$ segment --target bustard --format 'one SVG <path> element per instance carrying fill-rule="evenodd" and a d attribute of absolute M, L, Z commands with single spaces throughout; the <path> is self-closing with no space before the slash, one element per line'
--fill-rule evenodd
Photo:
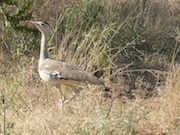
<path fill-rule="evenodd" d="M 98 78 L 91 74 L 72 64 L 68 62 L 55 60 L 51 59 L 48 54 L 47 45 L 47 38 L 51 30 L 49 24 L 45 22 L 39 21 L 29 21 L 34 24 L 41 33 L 41 40 L 40 53 L 38 67 L 38 71 L 40 76 L 42 80 L 48 83 L 56 86 L 59 90 L 59 91 L 61 98 L 62 104 L 64 101 L 64 97 L 61 91 L 61 84 L 72 86 L 78 85 L 82 83 L 88 83 L 101 86 L 106 90 L 109 88 L 105 86 L 103 82 L 101 82 Z"/>

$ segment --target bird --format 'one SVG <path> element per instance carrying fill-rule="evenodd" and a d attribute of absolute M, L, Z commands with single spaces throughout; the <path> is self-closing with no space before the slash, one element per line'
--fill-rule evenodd
<path fill-rule="evenodd" d="M 61 88 L 62 85 L 65 85 L 73 87 L 78 86 L 76 85 L 89 84 L 98 85 L 102 87 L 105 91 L 109 91 L 109 87 L 108 87 L 101 81 L 97 77 L 90 73 L 71 63 L 66 61 L 59 60 L 55 60 L 50 58 L 48 52 L 48 41 L 47 39 L 50 34 L 51 29 L 50 25 L 46 22 L 40 21 L 30 21 L 30 23 L 34 24 L 37 29 L 41 32 L 41 37 L 40 52 L 38 66 L 38 72 L 40 77 L 43 81 L 47 83 L 55 86 L 58 88 L 61 99 L 61 103 L 64 103 L 64 99 L 65 99 L 62 93 Z"/>

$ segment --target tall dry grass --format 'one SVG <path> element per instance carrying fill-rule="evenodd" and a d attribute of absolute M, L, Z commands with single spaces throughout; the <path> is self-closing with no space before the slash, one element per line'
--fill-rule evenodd
<path fill-rule="evenodd" d="M 49 134 L 87 134 L 158 134 L 179 134 L 179 118 L 180 114 L 179 103 L 179 73 L 180 69 L 179 68 L 174 68 L 167 78 L 166 84 L 163 88 L 159 89 L 160 96 L 148 99 L 128 99 L 124 97 L 112 99 L 106 99 L 101 96 L 101 92 L 97 87 L 85 88 L 79 94 L 76 99 L 66 104 L 64 112 L 61 112 L 59 107 L 59 96 L 56 89 L 49 90 L 44 86 L 37 86 L 32 89 L 31 82 L 26 82 L 29 78 L 21 78 L 22 74 L 18 74 L 14 73 L 13 76 L 9 76 L 9 80 L 7 79 L 1 82 L 1 88 L 5 87 L 3 90 L 5 98 L 6 126 L 6 132 L 9 134 Z M 1 133 L 3 125 L 4 116 L 3 110 L 1 110 Z M 66 88 L 71 95 L 73 90 Z M 10 79 L 15 79 L 14 84 L 11 84 L 12 80 Z M 23 85 L 29 83 L 29 87 Z M 24 72 L 28 74 L 29 69 Z M 36 83 L 41 83 L 36 80 Z M 66 97 L 68 94 L 66 90 Z"/>
<path fill-rule="evenodd" d="M 38 135 L 70 135 L 74 134 L 85 135 L 113 135 L 122 134 L 126 135 L 137 134 L 148 135 L 153 134 L 179 134 L 180 126 L 180 110 L 179 106 L 180 102 L 180 92 L 179 88 L 180 80 L 180 70 L 178 66 L 173 66 L 178 62 L 179 56 L 178 46 L 179 42 L 178 37 L 179 33 L 178 16 L 178 2 L 170 1 L 147 1 L 143 0 L 135 1 L 111 1 L 107 0 L 107 3 L 103 1 L 79 1 L 78 5 L 70 5 L 74 2 L 60 3 L 65 5 L 58 9 L 58 12 L 54 13 L 55 7 L 59 5 L 54 5 L 58 0 L 42 2 L 38 1 L 42 7 L 35 7 L 36 11 L 34 19 L 40 18 L 43 20 L 49 19 L 55 26 L 52 30 L 52 34 L 50 38 L 49 49 L 52 58 L 65 60 L 71 62 L 92 73 L 102 72 L 100 75 L 100 79 L 112 87 L 112 91 L 116 94 L 113 99 L 108 99 L 101 97 L 101 92 L 99 88 L 94 86 L 83 88 L 78 96 L 72 101 L 65 105 L 64 113 L 59 108 L 59 96 L 56 88 L 50 88 L 41 81 L 37 72 L 38 52 L 39 50 L 35 43 L 39 42 L 40 37 L 34 37 L 32 33 L 27 36 L 27 33 L 17 33 L 12 30 L 12 36 L 9 32 L 3 33 L 0 39 L 0 62 L 1 66 L 0 73 L 0 134 L 19 134 L 27 135 L 31 134 Z M 123 78 L 121 74 L 130 75 L 137 75 L 135 83 L 140 92 L 147 91 L 146 87 L 140 87 L 150 85 L 146 82 L 145 76 L 140 76 L 147 69 L 140 69 L 144 64 L 155 77 L 159 72 L 165 76 L 165 83 L 150 78 L 150 81 L 158 83 L 154 88 L 156 92 L 153 96 L 146 98 L 139 97 L 128 99 L 127 95 L 119 96 L 119 90 L 127 91 L 128 94 L 130 87 Z M 72 94 L 73 89 L 64 86 L 63 92 L 68 99 Z M 173 56 L 173 63 L 157 57 L 165 55 L 171 60 Z M 140 61 L 137 66 L 131 68 L 131 62 L 134 63 L 134 59 Z M 162 64 L 172 67 L 165 71 L 161 71 Z M 51 18 L 43 11 L 49 11 Z M 151 53 L 154 53 L 154 47 L 156 55 L 151 57 Z M 42 6 L 48 6 L 47 10 L 43 9 Z M 140 74 L 133 73 L 140 70 Z"/>

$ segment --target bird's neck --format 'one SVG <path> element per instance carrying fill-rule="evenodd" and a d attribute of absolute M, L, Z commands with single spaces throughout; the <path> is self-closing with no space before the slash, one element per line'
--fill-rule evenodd
<path fill-rule="evenodd" d="M 45 59 L 49 58 L 47 47 L 47 35 L 43 33 L 41 33 L 41 41 L 40 52 L 39 63 L 39 67 L 40 67 L 42 63 L 43 63 Z"/>

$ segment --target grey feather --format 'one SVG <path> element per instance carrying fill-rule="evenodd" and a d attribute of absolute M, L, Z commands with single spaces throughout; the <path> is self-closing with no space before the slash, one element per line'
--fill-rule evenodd
<path fill-rule="evenodd" d="M 98 78 L 91 74 L 83 70 L 72 64 L 68 62 L 52 60 L 50 59 L 46 59 L 43 63 L 40 68 L 40 70 L 45 70 L 52 78 L 53 79 L 59 79 L 70 80 L 77 81 L 86 82 L 98 85 L 104 85 L 103 82 L 101 82 Z"/>

